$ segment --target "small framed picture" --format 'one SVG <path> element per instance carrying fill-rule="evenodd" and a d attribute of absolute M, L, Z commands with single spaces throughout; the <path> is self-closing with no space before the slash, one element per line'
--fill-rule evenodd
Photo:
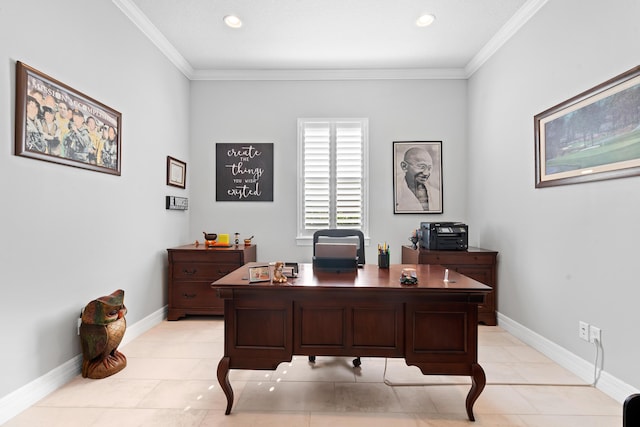
<path fill-rule="evenodd" d="M 186 163 L 172 157 L 167 156 L 167 185 L 173 186 L 181 188 L 186 188 Z"/>
<path fill-rule="evenodd" d="M 271 280 L 271 270 L 269 265 L 262 265 L 256 266 L 249 267 L 249 280 L 251 283 L 256 282 L 268 281 Z"/>

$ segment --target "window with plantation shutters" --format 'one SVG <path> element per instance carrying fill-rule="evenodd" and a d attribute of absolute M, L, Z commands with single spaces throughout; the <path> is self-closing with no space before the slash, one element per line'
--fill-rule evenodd
<path fill-rule="evenodd" d="M 367 232 L 367 209 L 368 204 L 366 182 L 367 165 L 368 119 L 298 119 L 298 126 L 298 213 L 298 238 L 311 237 L 316 230 L 330 228 L 341 228 L 358 229 Z"/>

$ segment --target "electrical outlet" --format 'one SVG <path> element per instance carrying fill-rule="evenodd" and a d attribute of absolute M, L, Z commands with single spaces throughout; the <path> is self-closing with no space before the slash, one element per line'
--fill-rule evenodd
<path fill-rule="evenodd" d="M 591 343 L 595 343 L 595 341 L 601 342 L 601 329 L 592 325 L 591 325 L 589 329 L 589 340 Z"/>
<path fill-rule="evenodd" d="M 588 323 L 581 321 L 579 321 L 579 338 L 580 338 L 586 341 L 589 341 L 590 336 L 589 335 L 590 328 Z"/>

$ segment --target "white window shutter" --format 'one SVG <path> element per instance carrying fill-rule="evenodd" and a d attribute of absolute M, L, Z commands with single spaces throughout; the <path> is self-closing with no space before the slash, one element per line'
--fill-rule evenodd
<path fill-rule="evenodd" d="M 310 237 L 317 229 L 334 228 L 355 228 L 366 232 L 366 217 L 367 193 L 365 184 L 367 151 L 367 119 L 341 119 L 337 120 L 317 119 L 298 119 L 299 134 L 299 204 L 298 237 Z"/>

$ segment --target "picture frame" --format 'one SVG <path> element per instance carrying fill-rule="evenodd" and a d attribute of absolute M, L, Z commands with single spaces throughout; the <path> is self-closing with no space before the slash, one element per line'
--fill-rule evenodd
<path fill-rule="evenodd" d="M 640 175 L 640 65 L 629 70 L 534 116 L 535 166 L 535 187 L 539 188 L 634 176 Z"/>
<path fill-rule="evenodd" d="M 217 142 L 215 148 L 215 170 L 216 202 L 273 202 L 274 198 L 274 143 L 245 142 L 241 143 L 225 143 Z"/>
<path fill-rule="evenodd" d="M 394 214 L 443 214 L 442 145 L 442 141 L 393 141 Z"/>
<path fill-rule="evenodd" d="M 166 169 L 166 175 L 167 173 L 166 180 L 167 185 L 182 188 L 186 188 L 186 163 L 170 156 L 167 156 Z"/>
<path fill-rule="evenodd" d="M 249 272 L 249 283 L 268 281 L 272 280 L 271 279 L 271 269 L 269 265 L 260 265 L 256 266 L 252 266 L 248 268 Z"/>
<path fill-rule="evenodd" d="M 114 175 L 121 175 L 121 163 L 122 149 L 121 145 L 122 117 L 121 113 L 53 78 L 17 60 L 16 66 L 15 143 L 15 155 Z"/>

